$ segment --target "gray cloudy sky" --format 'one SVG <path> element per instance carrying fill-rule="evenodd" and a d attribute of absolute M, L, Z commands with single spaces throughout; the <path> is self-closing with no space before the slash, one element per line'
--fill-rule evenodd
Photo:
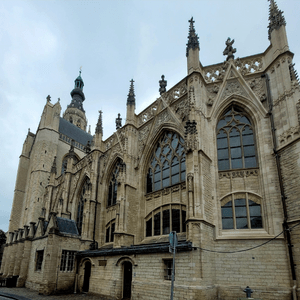
<path fill-rule="evenodd" d="M 269 5 L 267 0 L 148 0 L 99 1 L 94 0 L 52 1 L 0 0 L 0 55 L 2 59 L 0 81 L 1 128 L 0 217 L 0 229 L 7 231 L 12 202 L 19 157 L 29 127 L 35 134 L 46 99 L 46 95 L 51 94 L 53 104 L 60 97 L 63 112 L 70 101 L 70 92 L 73 88 L 75 79 L 81 65 L 86 99 L 84 106 L 93 135 L 97 121 L 99 108 L 103 111 L 104 139 L 112 134 L 115 128 L 115 119 L 120 112 L 124 122 L 126 111 L 126 101 L 131 77 L 135 80 L 137 114 L 158 97 L 158 84 L 161 74 L 165 75 L 169 88 L 186 76 L 186 59 L 185 55 L 189 23 L 187 22 L 193 15 L 195 22 L 195 27 L 200 40 L 200 60 L 204 66 L 222 62 L 226 58 L 222 55 L 227 37 L 235 38 L 236 58 L 264 52 L 269 44 L 267 32 Z M 300 41 L 298 32 L 300 27 L 300 0 L 277 0 L 278 7 L 283 10 L 287 23 L 287 31 L 290 49 L 295 55 L 296 70 L 300 65 Z"/>

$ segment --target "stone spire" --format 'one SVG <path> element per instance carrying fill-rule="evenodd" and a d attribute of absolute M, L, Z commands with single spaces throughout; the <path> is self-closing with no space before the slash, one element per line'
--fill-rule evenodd
<path fill-rule="evenodd" d="M 267 0 L 270 1 L 269 12 L 269 18 L 268 33 L 268 37 L 270 41 L 271 39 L 271 33 L 274 29 L 278 30 L 282 25 L 286 26 L 286 22 L 285 19 L 283 15 L 283 11 L 279 10 L 275 0 Z"/>
<path fill-rule="evenodd" d="M 100 109 L 99 114 L 99 116 L 98 121 L 96 127 L 96 134 L 97 134 L 101 133 L 99 134 L 103 135 L 103 131 L 102 120 L 102 112 Z"/>
<path fill-rule="evenodd" d="M 127 105 L 134 105 L 135 107 L 135 98 L 134 87 L 133 83 L 134 81 L 133 79 L 130 81 L 131 83 L 128 96 L 127 101 Z"/>
<path fill-rule="evenodd" d="M 193 17 L 189 20 L 190 24 L 189 30 L 188 41 L 186 51 L 186 57 L 190 56 L 189 55 L 189 49 L 196 49 L 200 50 L 199 42 L 199 38 L 195 31 L 194 24 L 195 20 L 194 22 Z"/>

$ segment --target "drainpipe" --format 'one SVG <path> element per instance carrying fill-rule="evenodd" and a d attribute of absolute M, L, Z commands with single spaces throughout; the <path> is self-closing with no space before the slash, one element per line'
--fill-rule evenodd
<path fill-rule="evenodd" d="M 269 81 L 270 81 L 269 77 L 267 73 L 266 73 L 261 76 L 266 79 L 267 93 L 267 102 L 269 106 L 269 110 L 268 113 L 270 117 L 272 137 L 273 141 L 273 150 L 275 157 L 280 187 L 281 199 L 283 207 L 284 217 L 283 226 L 285 238 L 288 248 L 290 264 L 291 274 L 292 272 L 292 278 L 294 286 L 292 287 L 293 293 L 293 300 L 297 300 L 296 289 L 296 276 L 295 267 L 292 248 L 293 246 L 291 242 L 291 238 L 289 226 L 287 221 L 288 217 L 286 203 L 286 199 L 283 182 L 282 174 L 280 164 L 280 155 L 278 154 L 276 137 L 275 133 L 276 129 L 274 123 L 274 117 L 272 112 L 273 108 L 273 101 L 271 96 L 270 85 Z"/>

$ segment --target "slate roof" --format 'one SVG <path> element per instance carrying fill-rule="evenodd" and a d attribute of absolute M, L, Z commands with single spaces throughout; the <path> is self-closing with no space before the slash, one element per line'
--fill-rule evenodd
<path fill-rule="evenodd" d="M 92 142 L 93 138 L 93 136 L 81 129 L 75 125 L 64 119 L 60 117 L 59 128 L 59 132 L 74 140 L 79 143 L 83 145 L 86 145 L 88 141 Z"/>
<path fill-rule="evenodd" d="M 57 222 L 58 228 L 61 233 L 63 233 L 75 235 L 79 235 L 76 224 L 74 220 L 67 219 L 65 218 L 57 217 Z"/>

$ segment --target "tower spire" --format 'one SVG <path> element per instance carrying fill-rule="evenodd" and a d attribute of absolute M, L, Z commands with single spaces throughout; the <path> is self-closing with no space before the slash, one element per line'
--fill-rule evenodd
<path fill-rule="evenodd" d="M 278 30 L 282 25 L 286 26 L 286 22 L 285 19 L 283 15 L 283 11 L 279 10 L 276 2 L 274 1 L 276 0 L 267 0 L 270 2 L 269 7 L 269 16 L 268 35 L 268 39 L 271 40 L 271 33 L 274 29 Z"/>
<path fill-rule="evenodd" d="M 100 109 L 99 114 L 99 116 L 98 121 L 96 127 L 96 134 L 100 134 L 103 135 L 103 131 L 102 120 L 102 112 Z"/>
<path fill-rule="evenodd" d="M 195 31 L 194 24 L 195 22 L 192 17 L 189 21 L 190 23 L 189 30 L 188 41 L 186 51 L 186 57 L 188 57 L 189 53 L 189 49 L 196 49 L 200 50 L 199 42 L 199 38 Z"/>
<path fill-rule="evenodd" d="M 127 101 L 127 105 L 134 105 L 135 107 L 135 100 L 134 85 L 133 86 L 134 81 L 132 78 L 130 82 L 131 82 L 131 83 L 128 96 Z"/>

